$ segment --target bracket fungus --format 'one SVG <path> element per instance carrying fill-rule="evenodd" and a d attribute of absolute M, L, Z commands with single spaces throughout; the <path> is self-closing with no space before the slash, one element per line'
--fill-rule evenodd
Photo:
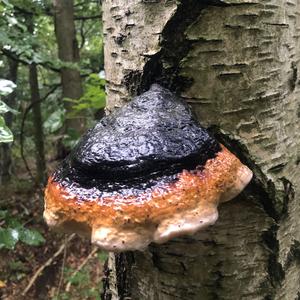
<path fill-rule="evenodd" d="M 58 228 L 64 231 L 74 231 L 91 237 L 92 242 L 105 249 L 113 251 L 142 250 L 151 242 L 162 243 L 179 236 L 190 234 L 215 223 L 218 217 L 217 207 L 219 203 L 230 200 L 242 191 L 252 178 L 252 172 L 222 145 L 217 142 L 193 117 L 187 104 L 166 89 L 154 83 L 150 90 L 135 98 L 125 106 L 104 118 L 85 134 L 70 154 L 50 177 L 45 192 L 45 206 L 44 217 L 49 226 Z"/>

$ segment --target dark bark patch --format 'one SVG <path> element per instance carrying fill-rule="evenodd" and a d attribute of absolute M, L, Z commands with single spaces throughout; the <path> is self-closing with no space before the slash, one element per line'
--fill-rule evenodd
<path fill-rule="evenodd" d="M 122 45 L 126 38 L 126 36 L 122 34 L 120 34 L 114 38 L 115 43 L 119 45 L 120 46 Z"/>
<path fill-rule="evenodd" d="M 162 270 L 161 267 L 161 261 L 160 256 L 159 256 L 154 252 L 152 252 L 152 262 L 154 267 L 161 271 Z"/>
<path fill-rule="evenodd" d="M 216 266 L 216 270 L 213 275 L 214 281 L 212 292 L 212 299 L 216 300 L 220 299 L 220 296 L 218 295 L 218 291 L 222 291 L 222 281 L 224 277 L 224 276 L 220 270 L 222 269 L 222 262 L 218 262 L 218 263 Z"/>
<path fill-rule="evenodd" d="M 281 215 L 281 219 L 285 218 L 287 216 L 288 212 L 288 206 L 292 199 L 293 200 L 295 196 L 295 191 L 293 186 L 291 182 L 285 178 L 284 177 L 280 179 L 284 187 L 284 188 L 283 207 Z"/>
<path fill-rule="evenodd" d="M 179 76 L 179 65 L 182 58 L 186 56 L 193 43 L 185 38 L 185 32 L 189 25 L 193 23 L 203 8 L 207 6 L 206 1 L 201 3 L 196 0 L 189 0 L 179 4 L 176 12 L 166 25 L 162 33 L 161 51 L 155 55 L 151 57 L 145 65 L 141 82 L 141 90 L 147 90 L 152 83 L 156 82 L 176 92 L 180 92 L 186 88 L 191 84 L 191 80 Z"/>
<path fill-rule="evenodd" d="M 104 275 L 102 281 L 103 287 L 103 291 L 100 296 L 101 296 L 101 300 L 111 300 L 112 298 L 112 294 L 110 288 L 109 278 L 111 270 L 109 269 L 108 264 L 108 260 L 106 260 L 103 267 L 103 273 Z"/>
<path fill-rule="evenodd" d="M 296 262 L 296 263 L 300 264 L 300 242 L 298 240 L 294 240 L 293 243 L 290 248 L 285 265 L 285 269 L 288 269 L 292 264 Z"/>
<path fill-rule="evenodd" d="M 279 250 L 279 242 L 277 238 L 278 225 L 272 225 L 268 231 L 264 232 L 262 236 L 263 240 L 269 251 L 268 268 L 268 277 L 270 277 L 266 280 L 269 280 L 273 287 L 279 287 L 285 277 L 285 273 L 283 269 L 281 264 L 278 262 Z M 274 288 L 274 295 L 276 291 Z"/>
<path fill-rule="evenodd" d="M 280 164 L 273 166 L 269 169 L 269 172 L 276 173 L 278 173 L 282 171 L 286 165 L 285 163 L 280 163 Z"/>
<path fill-rule="evenodd" d="M 141 93 L 140 86 L 142 76 L 141 72 L 137 71 L 132 71 L 125 75 L 122 83 L 125 85 L 130 95 L 135 96 Z"/>
<path fill-rule="evenodd" d="M 134 257 L 132 252 L 126 252 L 128 253 L 123 253 L 115 254 L 117 275 L 117 287 L 118 295 L 120 300 L 126 299 L 130 299 L 131 297 L 130 283 L 131 281 L 131 265 L 132 267 L 134 261 Z"/>
<path fill-rule="evenodd" d="M 290 77 L 289 84 L 290 90 L 292 93 L 295 89 L 298 78 L 298 69 L 294 61 L 293 63 L 292 61 L 291 66 L 291 79 Z"/>
<path fill-rule="evenodd" d="M 127 299 L 131 299 L 131 292 L 129 283 L 131 280 L 131 267 L 134 262 L 134 257 L 132 252 L 126 252 L 122 253 L 115 253 L 115 261 L 117 273 L 116 272 L 117 280 L 117 287 L 118 299 L 123 300 Z M 108 262 L 106 261 L 104 265 L 104 269 L 103 286 L 103 291 L 101 294 L 101 300 L 112 300 L 112 294 L 110 286 L 110 282 L 109 279 L 111 270 L 108 267 Z"/>

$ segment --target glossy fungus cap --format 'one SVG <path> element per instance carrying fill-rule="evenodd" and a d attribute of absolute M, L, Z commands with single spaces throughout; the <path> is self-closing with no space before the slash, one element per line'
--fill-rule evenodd
<path fill-rule="evenodd" d="M 217 207 L 219 203 L 234 198 L 251 180 L 252 172 L 224 147 L 208 134 L 193 117 L 187 104 L 166 89 L 154 84 L 150 90 L 135 98 L 131 102 L 100 121 L 82 137 L 78 144 L 49 179 L 45 194 L 45 206 L 44 217 L 49 225 L 65 231 L 72 231 L 91 236 L 92 242 L 107 250 L 119 251 L 143 249 L 151 242 L 163 243 L 172 238 L 186 234 L 191 234 L 214 223 L 218 216 Z"/>

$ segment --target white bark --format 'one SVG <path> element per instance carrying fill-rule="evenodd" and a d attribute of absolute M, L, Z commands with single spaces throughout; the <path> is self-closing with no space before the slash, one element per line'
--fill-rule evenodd
<path fill-rule="evenodd" d="M 109 109 L 120 106 L 132 96 L 144 90 L 153 82 L 158 82 L 180 93 L 192 106 L 202 125 L 209 127 L 254 171 L 256 178 L 246 192 L 235 200 L 221 206 L 217 224 L 193 237 L 178 239 L 164 245 L 150 245 L 149 251 L 126 254 L 128 260 L 126 266 L 128 286 L 115 286 L 115 300 L 125 294 L 137 299 L 298 299 L 300 295 L 300 204 L 299 194 L 300 130 L 299 126 L 300 102 L 299 68 L 300 64 L 300 0 L 253 0 L 203 1 L 196 0 L 182 1 L 104 1 L 105 61 Z"/>

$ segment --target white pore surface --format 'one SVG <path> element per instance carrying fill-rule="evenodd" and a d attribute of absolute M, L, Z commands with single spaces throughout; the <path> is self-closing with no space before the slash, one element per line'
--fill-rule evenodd
<path fill-rule="evenodd" d="M 144 250 L 151 242 L 163 243 L 175 237 L 176 237 L 188 234 L 192 234 L 199 230 L 215 223 L 218 217 L 218 213 L 216 207 L 212 207 L 209 209 L 196 209 L 191 211 L 173 215 L 172 218 L 164 220 L 158 227 L 153 225 L 143 226 L 136 225 L 136 227 L 130 229 L 101 227 L 92 231 L 92 243 L 96 244 L 100 247 L 110 251 Z"/>
<path fill-rule="evenodd" d="M 141 228 L 134 228 L 130 230 L 126 230 L 113 228 L 102 227 L 98 229 L 93 229 L 92 234 L 92 238 L 91 236 L 92 243 L 98 245 L 99 247 L 109 251 L 113 251 L 118 252 L 132 250 L 143 250 L 150 244 L 153 239 L 151 236 L 154 228 L 150 228 L 145 227 Z"/>
<path fill-rule="evenodd" d="M 177 214 L 171 219 L 163 221 L 159 226 L 154 234 L 154 241 L 158 243 L 163 243 L 173 238 L 185 235 L 191 235 L 198 231 L 207 227 L 214 224 L 218 218 L 218 214 L 217 207 L 211 207 L 208 209 L 200 210 L 195 210 L 181 214 Z"/>

